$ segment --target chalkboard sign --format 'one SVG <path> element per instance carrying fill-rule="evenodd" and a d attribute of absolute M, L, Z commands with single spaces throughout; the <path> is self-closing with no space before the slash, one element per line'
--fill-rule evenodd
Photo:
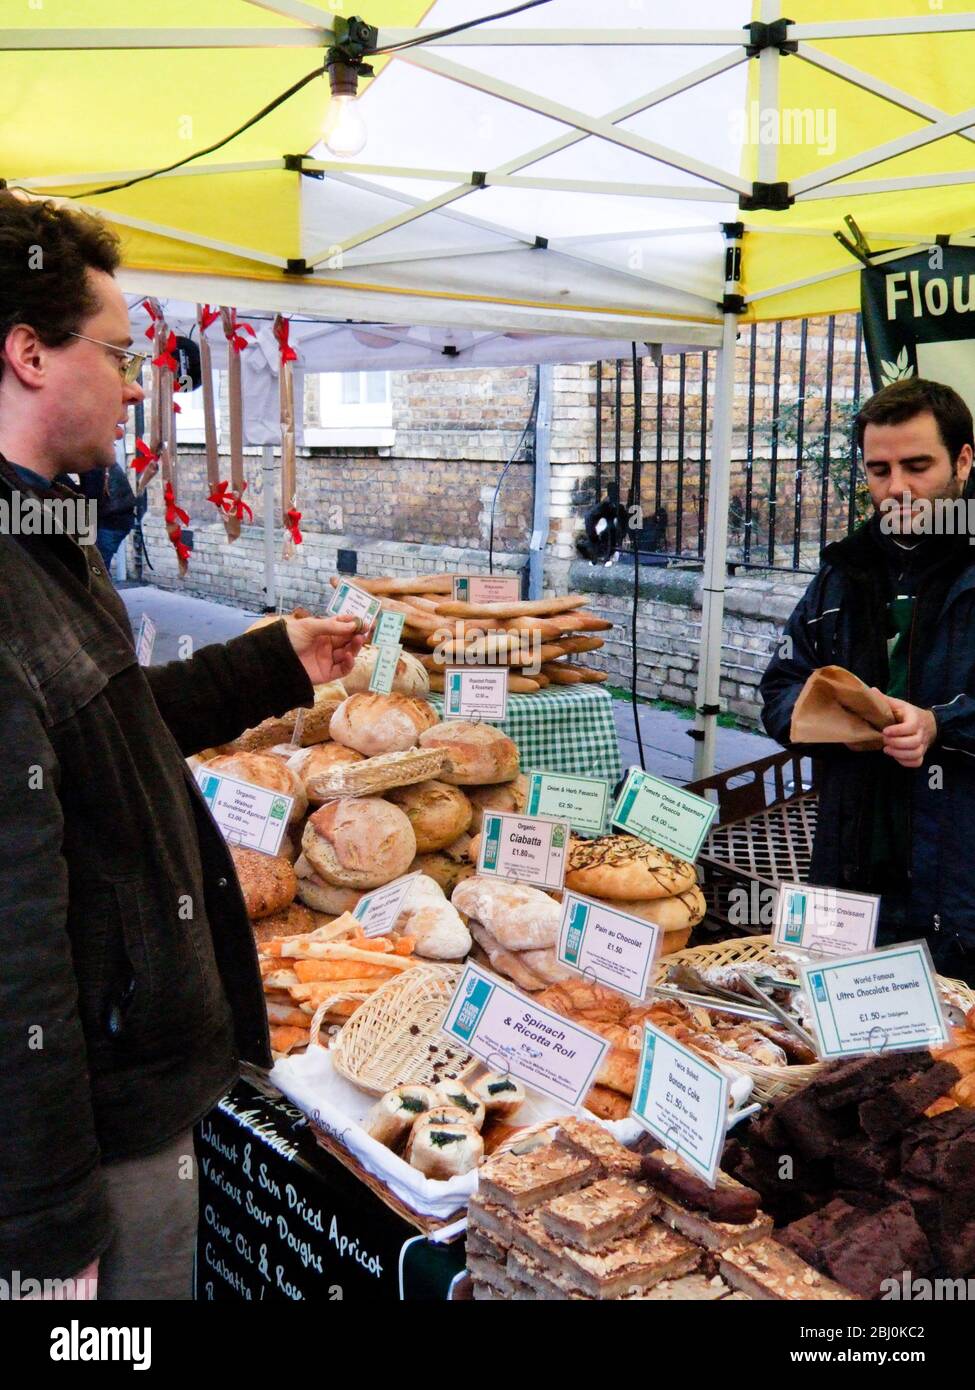
<path fill-rule="evenodd" d="M 393 1211 L 337 1159 L 317 1144 L 304 1113 L 281 1097 L 268 1096 L 243 1079 L 198 1126 L 195 1137 L 201 1184 L 195 1295 L 201 1301 L 314 1301 L 443 1299 L 466 1260 L 463 1240 L 444 1247 L 417 1237 L 417 1230 Z"/>

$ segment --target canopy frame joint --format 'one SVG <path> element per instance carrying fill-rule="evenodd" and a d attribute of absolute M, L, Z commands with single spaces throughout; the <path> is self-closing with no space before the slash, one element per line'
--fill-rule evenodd
<path fill-rule="evenodd" d="M 788 18 L 781 18 L 772 22 L 754 21 L 743 27 L 749 35 L 749 41 L 745 46 L 745 51 L 748 58 L 754 58 L 764 51 L 775 48 L 782 56 L 798 53 L 798 40 L 788 40 L 788 28 L 795 22 Z"/>

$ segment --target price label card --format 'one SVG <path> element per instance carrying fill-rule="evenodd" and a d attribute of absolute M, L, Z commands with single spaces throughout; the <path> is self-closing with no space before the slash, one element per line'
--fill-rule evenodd
<path fill-rule="evenodd" d="M 773 936 L 776 945 L 793 948 L 818 955 L 835 956 L 859 954 L 871 951 L 875 943 L 880 904 L 879 897 L 783 881 L 779 887 Z"/>
<path fill-rule="evenodd" d="M 403 648 L 399 645 L 381 645 L 377 649 L 369 684 L 369 691 L 374 693 L 387 694 L 391 693 L 399 658 Z"/>
<path fill-rule="evenodd" d="M 632 1113 L 639 1123 L 667 1147 L 675 1151 L 711 1186 L 716 1186 L 718 1169 L 724 1146 L 728 1113 L 729 1077 L 668 1035 L 646 1023 L 633 1101 Z"/>
<path fill-rule="evenodd" d="M 455 576 L 453 580 L 453 600 L 478 604 L 496 602 L 519 602 L 521 597 L 521 581 L 519 576 L 490 576 Z"/>
<path fill-rule="evenodd" d="M 405 614 L 382 610 L 379 614 L 372 637 L 372 643 L 378 646 L 399 645 L 405 620 Z"/>
<path fill-rule="evenodd" d="M 140 620 L 136 644 L 137 661 L 139 665 L 146 667 L 151 664 L 152 654 L 157 630 L 156 625 L 148 614 L 143 613 Z"/>
<path fill-rule="evenodd" d="M 445 689 L 444 720 L 457 719 L 467 720 L 474 718 L 498 722 L 503 721 L 506 715 L 508 690 L 508 671 L 506 667 L 487 669 L 482 667 L 464 668 L 448 667 L 445 672 Z"/>
<path fill-rule="evenodd" d="M 802 964 L 803 987 L 810 1002 L 821 1057 L 831 1058 L 942 1045 L 949 1040 L 949 1031 L 937 990 L 934 966 L 926 942 L 920 941 L 901 944 L 868 954 L 831 961 Z"/>
<path fill-rule="evenodd" d="M 604 833 L 609 795 L 609 782 L 603 779 L 536 772 L 530 772 L 526 811 L 527 815 L 542 815 L 567 819 L 574 831 L 590 831 L 600 834 Z"/>
<path fill-rule="evenodd" d="M 570 1107 L 577 1107 L 590 1089 L 609 1045 L 606 1040 L 538 1005 L 501 980 L 468 963 L 446 1013 L 441 1030 L 495 1070 L 503 1070 L 534 1089 Z"/>
<path fill-rule="evenodd" d="M 635 768 L 631 768 L 612 814 L 613 824 L 623 831 L 637 836 L 686 860 L 694 862 L 718 810 L 715 804 Z"/>
<path fill-rule="evenodd" d="M 612 908 L 608 904 L 566 892 L 563 899 L 557 949 L 558 959 L 565 964 L 620 992 L 642 1001 L 646 991 L 651 966 L 657 954 L 662 934 L 660 928 L 654 924 Z"/>
<path fill-rule="evenodd" d="M 196 776 L 204 797 L 225 839 L 234 844 L 272 855 L 277 854 L 290 817 L 294 802 L 292 797 L 221 774 L 210 773 L 204 765 L 197 770 Z"/>
<path fill-rule="evenodd" d="M 486 811 L 483 817 L 478 859 L 477 872 L 522 882 L 541 889 L 548 888 L 561 889 L 564 882 L 570 827 L 568 821 L 523 817 L 516 814 Z"/>
<path fill-rule="evenodd" d="M 362 632 L 367 634 L 375 622 L 381 610 L 381 604 L 379 599 L 357 588 L 344 580 L 337 587 L 326 611 L 337 616 L 352 616 L 362 620 Z"/>
<path fill-rule="evenodd" d="M 409 897 L 415 882 L 421 873 L 417 872 L 397 879 L 372 892 L 363 895 L 353 910 L 353 914 L 360 922 L 367 937 L 383 935 L 392 930 Z"/>

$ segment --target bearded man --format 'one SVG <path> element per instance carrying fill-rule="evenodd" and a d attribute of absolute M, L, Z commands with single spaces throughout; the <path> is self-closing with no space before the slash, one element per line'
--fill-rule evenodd
<path fill-rule="evenodd" d="M 964 496 L 973 460 L 973 422 L 969 409 L 954 389 L 916 377 L 885 387 L 868 401 L 857 417 L 857 438 L 875 514 L 848 537 L 824 548 L 821 567 L 791 616 L 761 684 L 764 726 L 773 738 L 789 747 L 792 710 L 811 672 L 832 663 L 846 668 L 889 697 L 896 721 L 883 731 L 883 750 L 859 753 L 837 744 L 807 748 L 818 760 L 819 816 L 809 880 L 813 884 L 882 895 L 877 945 L 926 938 L 939 972 L 975 981 L 975 859 L 960 846 L 959 835 L 975 804 L 975 535 L 965 523 L 968 507 Z"/>

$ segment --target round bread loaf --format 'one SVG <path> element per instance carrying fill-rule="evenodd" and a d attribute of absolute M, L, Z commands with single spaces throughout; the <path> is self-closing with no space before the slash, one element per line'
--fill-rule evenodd
<path fill-rule="evenodd" d="M 298 900 L 317 914 L 324 914 L 330 921 L 346 912 L 352 912 L 357 905 L 362 895 L 360 890 L 335 886 L 316 874 L 304 853 L 300 853 L 295 863 Z"/>
<path fill-rule="evenodd" d="M 248 915 L 253 921 L 281 911 L 293 903 L 297 888 L 297 879 L 292 865 L 285 859 L 238 846 L 228 845 L 233 859 Z"/>
<path fill-rule="evenodd" d="M 392 692 L 408 695 L 425 695 L 430 689 L 428 673 L 416 656 L 404 650 L 398 658 L 392 684 Z M 342 682 L 349 695 L 368 691 L 380 648 L 366 643 L 357 654 L 352 671 L 343 677 Z"/>
<path fill-rule="evenodd" d="M 472 815 L 472 807 L 464 793 L 458 788 L 434 779 L 423 782 L 392 789 L 385 793 L 386 799 L 399 806 L 407 814 L 415 834 L 418 853 L 428 853 L 446 848 L 467 831 Z"/>
<path fill-rule="evenodd" d="M 490 724 L 452 720 L 438 723 L 420 734 L 420 746 L 426 748 L 442 748 L 447 752 L 451 766 L 441 772 L 440 779 L 453 785 L 480 786 L 514 781 L 519 772 L 519 758 L 517 746 L 508 736 Z"/>
<path fill-rule="evenodd" d="M 379 797 L 342 798 L 327 804 L 309 818 L 302 840 L 304 854 L 315 873 L 336 886 L 362 890 L 381 886 L 405 873 L 416 854 L 416 839 L 408 818 L 400 808 Z"/>
<path fill-rule="evenodd" d="M 278 758 L 257 752 L 222 754 L 210 760 L 208 770 L 260 786 L 269 790 L 293 797 L 294 801 L 289 821 L 294 822 L 301 819 L 307 812 L 307 797 L 300 779 Z"/>
<path fill-rule="evenodd" d="M 665 932 L 662 939 L 659 953 L 661 957 L 670 955 L 683 949 L 687 945 L 693 930 L 691 926 Z"/>
<path fill-rule="evenodd" d="M 528 792 L 528 778 L 520 773 L 513 781 L 482 786 L 466 787 L 465 792 L 473 807 L 473 813 L 470 828 L 471 835 L 478 835 L 481 830 L 483 814 L 486 809 L 510 813 L 522 813 L 526 809 Z"/>
<path fill-rule="evenodd" d="M 700 888 L 695 883 L 691 888 L 673 897 L 655 899 L 627 901 L 624 909 L 627 913 L 658 925 L 668 937 L 676 933 L 689 930 L 703 919 L 706 909 L 706 901 Z"/>
<path fill-rule="evenodd" d="M 434 880 L 441 888 L 446 896 L 450 897 L 458 883 L 474 875 L 476 870 L 474 865 L 452 857 L 448 850 L 418 855 L 410 865 L 409 872 L 420 872 Z"/>
<path fill-rule="evenodd" d="M 338 708 L 332 717 L 329 728 L 332 739 L 369 757 L 406 750 L 416 746 L 419 736 L 436 724 L 436 715 L 428 702 L 422 699 L 399 694 L 386 695 L 363 693 L 350 696 Z"/>
<path fill-rule="evenodd" d="M 330 721 L 335 712 L 347 697 L 348 693 L 342 680 L 314 685 L 314 700 L 312 706 L 291 712 L 292 722 L 302 711 L 304 716 L 298 742 L 303 748 L 325 742 L 329 737 Z"/>
<path fill-rule="evenodd" d="M 645 900 L 672 897 L 688 890 L 696 884 L 696 872 L 693 865 L 636 837 L 628 835 L 611 835 L 590 841 L 574 840 L 570 846 L 564 887 L 588 896 L 617 901 Z"/>
<path fill-rule="evenodd" d="M 273 939 L 308 933 L 314 930 L 319 923 L 318 915 L 298 902 L 294 902 L 286 908 L 262 918 L 255 922 L 253 927 L 255 939 L 259 946 Z"/>
<path fill-rule="evenodd" d="M 315 794 L 310 784 L 315 777 L 329 773 L 337 767 L 363 761 L 363 755 L 341 744 L 330 741 L 293 751 L 286 764 L 302 783 L 309 802 L 314 805 L 320 805 L 323 799 Z"/>
<path fill-rule="evenodd" d="M 245 752 L 258 752 L 290 739 L 296 717 L 292 713 L 283 716 L 266 719 L 256 727 L 244 731 L 231 745 L 234 751 Z"/>

